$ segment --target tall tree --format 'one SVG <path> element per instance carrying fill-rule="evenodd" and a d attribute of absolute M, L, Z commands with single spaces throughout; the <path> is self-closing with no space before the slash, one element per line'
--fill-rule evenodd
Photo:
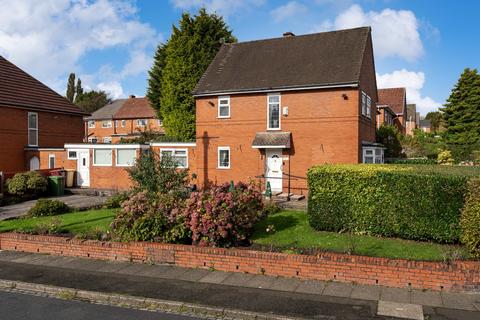
<path fill-rule="evenodd" d="M 148 87 L 146 96 L 149 100 L 151 104 L 157 111 L 160 115 L 161 97 L 162 87 L 161 88 L 162 78 L 162 72 L 165 65 L 165 54 L 167 43 L 160 43 L 157 48 L 154 57 L 154 62 L 152 67 L 149 71 Z"/>
<path fill-rule="evenodd" d="M 83 110 L 91 113 L 110 103 L 111 101 L 106 92 L 102 91 L 96 91 L 92 90 L 85 93 L 78 97 L 76 104 Z"/>
<path fill-rule="evenodd" d="M 442 109 L 447 131 L 447 142 L 455 144 L 470 145 L 480 142 L 480 76 L 477 70 L 466 68 L 460 77 L 458 81 L 452 90 L 450 97 L 448 98 L 444 108 Z"/>
<path fill-rule="evenodd" d="M 431 125 L 431 128 L 433 132 L 438 132 L 442 124 L 443 118 L 442 113 L 438 111 L 434 111 L 436 112 L 428 112 L 426 116 L 425 115 L 425 119 L 430 121 Z"/>
<path fill-rule="evenodd" d="M 73 103 L 74 102 L 75 90 L 75 73 L 70 73 L 68 80 L 66 93 L 66 97 L 69 101 Z"/>
<path fill-rule="evenodd" d="M 77 103 L 83 95 L 84 92 L 82 86 L 80 77 L 79 79 L 78 77 L 77 82 L 75 89 L 75 103 Z"/>
<path fill-rule="evenodd" d="M 172 35 L 164 49 L 160 49 L 160 55 L 164 55 L 164 60 L 160 59 L 159 67 L 161 71 L 160 98 L 161 106 L 158 113 L 162 119 L 167 135 L 187 140 L 195 139 L 195 103 L 192 93 L 195 86 L 204 72 L 215 56 L 223 42 L 231 43 L 236 41 L 222 17 L 215 14 L 208 14 L 205 9 L 201 9 L 197 15 L 192 17 L 187 13 L 183 14 L 178 27 L 173 26 Z"/>

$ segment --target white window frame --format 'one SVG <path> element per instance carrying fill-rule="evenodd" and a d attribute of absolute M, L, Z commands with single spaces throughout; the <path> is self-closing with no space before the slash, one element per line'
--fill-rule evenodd
<path fill-rule="evenodd" d="M 364 163 L 368 163 L 365 161 L 367 157 L 372 158 L 372 162 L 368 164 L 383 164 L 384 162 L 384 151 L 382 148 L 374 147 L 363 147 L 363 155 L 362 162 Z M 371 154 L 367 155 L 367 151 L 371 151 Z M 381 154 L 377 154 L 377 150 L 379 150 Z"/>
<path fill-rule="evenodd" d="M 96 121 L 94 120 L 89 120 L 88 123 L 88 128 L 95 128 L 96 124 Z"/>
<path fill-rule="evenodd" d="M 113 149 L 93 149 L 93 166 L 104 167 L 108 167 L 112 166 L 113 160 L 112 162 L 113 154 Z M 97 164 L 96 161 L 96 154 L 95 152 L 99 150 L 109 150 L 110 152 L 110 160 L 109 164 Z"/>
<path fill-rule="evenodd" d="M 231 154 L 230 147 L 224 146 L 219 146 L 217 152 L 217 168 L 220 169 L 230 169 L 231 167 Z M 228 166 L 221 166 L 220 161 L 220 152 L 222 151 L 228 151 Z"/>
<path fill-rule="evenodd" d="M 112 128 L 112 121 L 110 120 L 103 120 L 102 123 L 102 128 Z"/>
<path fill-rule="evenodd" d="M 367 94 L 365 92 L 361 91 L 361 114 L 364 116 L 366 116 L 367 97 Z"/>
<path fill-rule="evenodd" d="M 160 159 L 162 156 L 164 151 L 165 152 L 172 152 L 172 156 L 171 154 L 172 159 L 175 159 L 176 155 L 175 156 L 176 151 L 184 151 L 185 153 L 186 162 L 186 166 L 177 165 L 176 168 L 180 168 L 185 169 L 189 167 L 189 156 L 188 149 L 184 148 L 161 148 L 160 151 Z"/>
<path fill-rule="evenodd" d="M 131 148 L 133 149 L 116 149 L 115 152 L 115 165 L 118 167 L 133 167 L 135 165 L 137 157 L 137 153 L 135 148 Z M 135 153 L 135 158 L 132 164 L 128 165 L 123 165 L 118 163 L 118 152 L 121 150 L 133 150 Z"/>
<path fill-rule="evenodd" d="M 54 169 L 56 167 L 56 163 L 55 154 L 49 154 L 48 159 L 48 168 L 50 169 Z M 53 159 L 53 168 L 51 165 L 51 159 Z"/>
<path fill-rule="evenodd" d="M 102 142 L 106 144 L 111 144 L 112 142 L 112 137 L 108 136 L 109 137 L 103 137 Z"/>
<path fill-rule="evenodd" d="M 281 99 L 281 94 L 279 93 L 270 93 L 268 94 L 267 95 L 267 130 L 281 130 L 281 120 L 282 116 Z M 271 128 L 270 125 L 270 111 L 269 113 L 270 107 L 270 100 L 269 100 L 271 96 L 278 96 L 279 98 L 278 106 L 279 110 L 278 115 L 279 113 L 279 124 L 278 128 Z"/>
<path fill-rule="evenodd" d="M 157 122 L 158 126 L 163 126 L 163 120 L 159 119 L 157 119 Z"/>
<path fill-rule="evenodd" d="M 67 159 L 70 160 L 77 160 L 78 158 L 78 151 L 76 150 L 67 150 Z M 70 152 L 74 152 L 75 153 L 75 157 L 71 157 L 70 154 Z"/>
<path fill-rule="evenodd" d="M 139 127 L 147 127 L 148 123 L 148 119 L 137 119 L 136 122 L 136 126 Z M 145 121 L 145 124 L 144 125 L 140 124 L 141 121 Z"/>
<path fill-rule="evenodd" d="M 90 143 L 94 143 L 92 144 L 98 143 L 98 138 L 94 136 L 90 136 L 92 137 L 88 137 L 88 142 Z M 96 141 L 93 141 L 94 140 Z"/>
<path fill-rule="evenodd" d="M 27 132 L 28 138 L 27 136 L 28 142 L 28 146 L 37 146 L 39 145 L 38 132 L 39 131 L 38 124 L 39 124 L 38 113 L 34 112 L 28 112 L 27 121 L 27 128 L 28 128 Z M 30 125 L 30 116 L 32 116 L 35 115 L 36 123 L 36 128 L 31 128 Z M 36 140 L 36 144 L 32 144 L 30 140 L 30 131 L 34 131 L 35 132 Z"/>
<path fill-rule="evenodd" d="M 124 128 L 126 127 L 126 120 L 121 120 L 121 127 Z"/>
<path fill-rule="evenodd" d="M 230 118 L 231 114 L 230 96 L 219 96 L 218 99 L 217 106 L 218 104 L 217 117 L 220 118 Z M 228 109 L 228 115 L 226 115 L 222 116 L 220 110 L 221 110 L 221 106 L 223 107 L 227 107 Z M 226 99 L 227 103 L 225 106 L 225 104 L 221 105 L 221 101 L 225 101 Z"/>
<path fill-rule="evenodd" d="M 370 97 L 367 94 L 367 111 L 366 109 L 367 113 L 366 115 L 370 120 L 371 118 L 371 113 L 372 111 L 371 106 L 371 102 L 372 102 Z"/>

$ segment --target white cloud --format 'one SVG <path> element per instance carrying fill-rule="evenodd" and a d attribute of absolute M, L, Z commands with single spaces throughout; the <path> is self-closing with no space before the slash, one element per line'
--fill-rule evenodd
<path fill-rule="evenodd" d="M 110 98 L 115 99 L 116 99 L 120 98 L 124 96 L 124 92 L 121 84 L 117 81 L 113 81 L 113 82 L 104 83 L 102 82 L 97 85 L 97 89 L 105 91 L 108 94 Z"/>
<path fill-rule="evenodd" d="M 114 48 L 122 48 L 129 53 L 130 59 L 118 74 L 118 81 L 123 76 L 129 76 L 136 75 L 148 69 L 148 59 L 146 50 L 156 45 L 159 37 L 155 30 L 147 24 L 140 22 L 136 15 L 136 8 L 129 2 L 122 0 L 97 0 L 93 1 L 77 0 L 36 1 L 22 0 L 0 0 L 0 6 L 6 10 L 0 10 L 0 54 L 4 56 L 56 90 L 63 94 L 68 73 L 73 71 L 82 72 L 79 62 L 86 54 L 93 51 Z M 103 81 L 96 78 L 97 83 Z M 96 87 L 91 82 L 89 86 Z"/>
<path fill-rule="evenodd" d="M 291 1 L 287 3 L 272 10 L 270 13 L 276 22 L 280 22 L 290 18 L 295 17 L 299 15 L 305 14 L 308 10 L 306 6 L 296 1 Z"/>
<path fill-rule="evenodd" d="M 442 105 L 430 97 L 422 95 L 421 91 L 425 83 L 425 74 L 422 72 L 409 71 L 404 69 L 394 71 L 391 73 L 381 74 L 383 75 L 377 74 L 377 82 L 378 88 L 401 87 L 405 87 L 407 94 L 407 103 L 413 103 L 417 105 L 417 111 L 424 115 L 430 111 L 434 111 Z"/>
<path fill-rule="evenodd" d="M 202 7 L 206 8 L 207 11 L 212 13 L 214 12 L 225 17 L 227 17 L 239 11 L 261 6 L 261 5 L 265 4 L 266 0 L 170 0 L 175 7 L 183 10 L 198 9 Z"/>
<path fill-rule="evenodd" d="M 372 26 L 372 31 L 373 43 L 375 51 L 375 55 L 379 57 L 398 57 L 410 61 L 415 61 L 423 55 L 424 50 L 419 31 L 419 23 L 415 15 L 412 11 L 386 9 L 380 12 L 372 11 L 366 12 L 358 5 L 352 5 L 345 11 L 339 14 L 333 21 L 327 20 L 315 27 L 313 31 L 322 31 L 336 29 L 343 29 L 364 26 Z"/>

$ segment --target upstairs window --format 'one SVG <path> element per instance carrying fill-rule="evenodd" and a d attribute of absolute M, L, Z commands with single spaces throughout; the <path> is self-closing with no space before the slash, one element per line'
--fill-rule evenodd
<path fill-rule="evenodd" d="M 370 118 L 371 118 L 372 111 L 371 106 L 371 99 L 366 93 L 362 91 L 361 107 L 361 111 L 362 115 L 367 117 Z"/>
<path fill-rule="evenodd" d="M 136 121 L 138 127 L 146 127 L 147 125 L 147 119 L 138 119 L 137 122 Z"/>
<path fill-rule="evenodd" d="M 270 94 L 272 95 L 268 95 L 268 99 L 267 120 L 267 129 L 270 130 L 279 130 L 280 128 L 280 95 L 278 94 Z"/>
<path fill-rule="evenodd" d="M 126 127 L 126 120 L 121 120 L 121 126 L 122 128 Z"/>
<path fill-rule="evenodd" d="M 95 128 L 95 121 L 94 120 L 90 120 L 89 122 L 88 120 L 88 128 Z"/>
<path fill-rule="evenodd" d="M 218 97 L 218 118 L 229 118 L 230 116 L 230 97 L 228 96 Z"/>
<path fill-rule="evenodd" d="M 31 146 L 38 146 L 38 114 L 36 113 L 29 112 L 28 115 L 28 145 Z"/>
<path fill-rule="evenodd" d="M 371 99 L 368 95 L 367 98 L 367 112 L 366 116 L 369 118 L 371 118 Z"/>
<path fill-rule="evenodd" d="M 102 128 L 112 128 L 112 121 L 108 120 L 104 120 L 103 122 L 102 120 Z"/>

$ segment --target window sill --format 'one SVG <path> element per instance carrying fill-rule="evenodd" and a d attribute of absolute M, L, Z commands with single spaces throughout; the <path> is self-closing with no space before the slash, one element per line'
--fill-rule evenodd
<path fill-rule="evenodd" d="M 217 167 L 217 169 L 222 170 L 227 170 L 231 168 L 229 167 Z"/>
<path fill-rule="evenodd" d="M 229 119 L 232 117 L 228 116 L 217 116 L 217 119 Z"/>
<path fill-rule="evenodd" d="M 281 128 L 267 128 L 267 131 L 281 131 Z"/>

